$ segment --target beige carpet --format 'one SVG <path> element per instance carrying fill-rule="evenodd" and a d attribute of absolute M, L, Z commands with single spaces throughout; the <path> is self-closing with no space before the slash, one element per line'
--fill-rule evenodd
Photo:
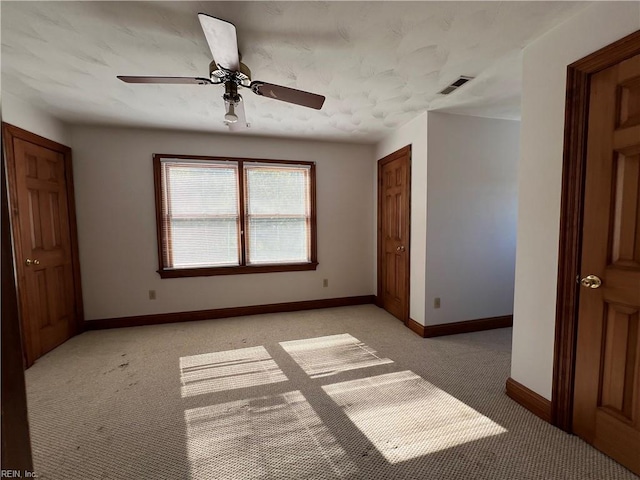
<path fill-rule="evenodd" d="M 578 439 L 553 428 L 508 399 L 503 391 L 509 373 L 510 329 L 421 340 L 390 315 L 372 305 L 364 306 L 91 332 L 80 335 L 39 360 L 26 374 L 35 469 L 41 479 L 408 479 L 578 479 L 582 480 L 637 479 L 633 474 Z"/>

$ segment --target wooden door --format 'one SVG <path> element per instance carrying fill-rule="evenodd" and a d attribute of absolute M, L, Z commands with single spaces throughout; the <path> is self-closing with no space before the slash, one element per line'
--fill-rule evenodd
<path fill-rule="evenodd" d="M 74 264 L 75 231 L 72 214 L 73 204 L 70 200 L 71 185 L 70 152 L 67 148 L 7 125 L 4 132 L 8 134 L 7 162 L 10 178 L 10 193 L 12 204 L 12 229 L 18 277 L 17 281 L 27 366 L 74 335 L 79 321 L 79 280 Z"/>
<path fill-rule="evenodd" d="M 378 162 L 378 301 L 379 305 L 407 324 L 409 317 L 409 258 L 410 210 L 410 145 L 386 157 Z"/>
<path fill-rule="evenodd" d="M 579 303 L 574 396 L 573 426 L 574 432 L 636 473 L 640 475 L 640 54 L 592 75 L 590 95 L 581 269 L 582 286 Z"/>
<path fill-rule="evenodd" d="M 28 417 L 24 369 L 24 357 L 14 270 L 14 264 L 9 213 L 9 204 L 6 177 L 5 160 L 0 151 L 1 161 L 0 173 L 1 177 L 0 184 L 1 197 L 0 201 L 1 215 L 0 219 L 1 277 L 2 318 L 0 339 L 1 375 L 1 388 L 0 403 L 1 407 L 0 450 L 0 469 L 5 470 L 14 470 L 33 471 L 33 466 Z M 0 138 L 0 142 L 7 140 Z"/>

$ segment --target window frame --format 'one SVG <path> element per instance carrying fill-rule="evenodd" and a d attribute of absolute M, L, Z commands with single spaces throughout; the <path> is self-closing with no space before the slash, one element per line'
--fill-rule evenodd
<path fill-rule="evenodd" d="M 155 153 L 153 157 L 154 184 L 156 216 L 157 250 L 159 266 L 157 272 L 161 278 L 176 278 L 260 273 L 303 271 L 316 270 L 318 265 L 317 252 L 316 178 L 315 162 L 250 158 L 163 154 Z M 165 240 L 163 236 L 163 214 L 162 210 L 163 200 L 162 169 L 161 161 L 165 159 L 228 162 L 236 163 L 238 167 L 239 234 L 240 266 L 202 267 L 174 268 L 166 265 L 164 251 Z M 244 162 L 309 167 L 309 199 L 310 205 L 309 226 L 310 230 L 309 237 L 310 261 L 301 263 L 265 264 L 253 265 L 247 265 L 247 254 L 249 246 L 248 231 L 248 222 L 246 212 L 246 181 L 244 171 Z M 166 242 L 171 242 L 169 237 Z"/>

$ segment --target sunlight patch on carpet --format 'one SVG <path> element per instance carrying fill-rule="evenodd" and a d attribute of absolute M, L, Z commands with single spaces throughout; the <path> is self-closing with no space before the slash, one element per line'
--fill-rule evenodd
<path fill-rule="evenodd" d="M 264 347 L 256 347 L 194 355 L 180 358 L 181 394 L 183 398 L 197 395 L 288 381 L 288 379 L 275 362 Z"/>
<path fill-rule="evenodd" d="M 381 358 L 377 356 L 375 351 L 349 334 L 334 335 L 293 341 L 280 342 L 280 344 L 307 374 L 314 378 L 329 376 L 345 371 L 392 363 L 394 362 L 387 358 Z"/>
<path fill-rule="evenodd" d="M 484 438 L 505 433 L 505 429 L 452 396 L 410 371 L 404 371 L 328 385 L 322 387 L 356 426 L 373 444 L 389 463 L 401 462 Z"/>
<path fill-rule="evenodd" d="M 335 438 L 326 427 L 299 390 L 287 393 L 196 408 L 185 411 L 188 456 L 190 465 L 191 479 L 241 479 L 245 480 L 270 478 L 287 479 L 339 479 L 357 473 L 357 469 Z"/>

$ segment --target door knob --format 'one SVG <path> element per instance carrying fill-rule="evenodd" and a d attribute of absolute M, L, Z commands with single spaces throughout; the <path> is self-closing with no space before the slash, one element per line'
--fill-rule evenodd
<path fill-rule="evenodd" d="M 594 275 L 588 275 L 580 280 L 580 284 L 585 287 L 594 289 L 598 288 L 602 285 L 602 281 L 598 276 Z"/>
<path fill-rule="evenodd" d="M 403 246 L 398 246 L 396 249 L 396 251 L 400 252 L 404 252 L 405 251 L 405 247 Z"/>
<path fill-rule="evenodd" d="M 34 265 L 39 265 L 40 263 L 40 261 L 36 259 L 32 260 L 29 258 L 28 257 L 25 261 L 25 263 L 27 266 Z"/>

